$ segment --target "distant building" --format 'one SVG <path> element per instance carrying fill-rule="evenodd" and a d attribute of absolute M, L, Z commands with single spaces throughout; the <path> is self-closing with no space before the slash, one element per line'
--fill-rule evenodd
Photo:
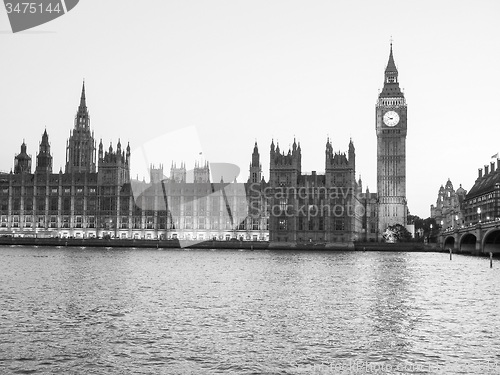
<path fill-rule="evenodd" d="M 460 227 L 465 223 L 464 214 L 464 202 L 467 191 L 460 186 L 455 192 L 452 183 L 449 178 L 445 186 L 441 185 L 438 194 L 436 205 L 431 205 L 431 212 L 430 217 L 435 219 L 437 224 L 439 224 L 443 230 Z"/>

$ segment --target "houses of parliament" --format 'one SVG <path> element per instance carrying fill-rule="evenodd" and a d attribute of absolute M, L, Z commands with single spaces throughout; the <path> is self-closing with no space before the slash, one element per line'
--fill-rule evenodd
<path fill-rule="evenodd" d="M 278 143 L 270 142 L 269 180 L 264 179 L 258 146 L 256 142 L 251 153 L 248 182 L 242 183 L 221 180 L 212 182 L 211 164 L 207 163 L 196 164 L 189 179 L 185 161 L 178 166 L 173 161 L 168 176 L 164 174 L 163 166 L 150 166 L 150 182 L 132 179 L 130 175 L 131 155 L 130 145 L 115 144 L 105 149 L 102 143 L 96 144 L 87 107 L 84 83 L 72 131 L 66 145 L 65 171 L 54 172 L 48 132 L 43 132 L 34 167 L 24 142 L 14 160 L 14 169 L 9 173 L 0 173 L 0 236 L 144 239 L 215 240 L 244 240 L 289 243 L 351 243 L 355 241 L 378 241 L 389 225 L 407 224 L 405 148 L 407 124 L 406 102 L 400 87 L 391 44 L 389 59 L 384 74 L 384 84 L 376 105 L 375 127 L 377 140 L 377 193 L 363 191 L 361 179 L 356 180 L 356 156 L 354 142 L 348 141 L 346 152 L 334 152 L 330 140 L 326 140 L 324 174 L 301 172 L 301 144 L 295 140 L 289 150 L 281 150 Z"/>

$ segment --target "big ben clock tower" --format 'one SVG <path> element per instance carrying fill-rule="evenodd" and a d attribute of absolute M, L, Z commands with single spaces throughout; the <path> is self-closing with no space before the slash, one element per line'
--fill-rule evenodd
<path fill-rule="evenodd" d="M 394 60 L 391 42 L 389 61 L 385 70 L 383 90 L 379 95 L 376 107 L 377 160 L 377 180 L 379 232 L 383 233 L 388 226 L 397 224 L 406 225 L 407 212 L 406 191 L 406 150 L 407 120 L 407 107 L 404 95 L 400 89 L 398 79 L 398 72 Z"/>

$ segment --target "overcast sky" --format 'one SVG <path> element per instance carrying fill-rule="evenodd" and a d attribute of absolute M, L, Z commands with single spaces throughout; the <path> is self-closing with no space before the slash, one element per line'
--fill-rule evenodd
<path fill-rule="evenodd" d="M 499 151 L 500 57 L 500 2 L 496 0 L 454 1 L 290 1 L 251 1 L 83 0 L 63 17 L 25 32 L 12 34 L 5 9 L 0 7 L 0 122 L 2 129 L 0 144 L 0 170 L 10 171 L 24 137 L 34 159 L 44 128 L 48 132 L 54 158 L 54 170 L 64 169 L 66 141 L 72 128 L 84 77 L 92 128 L 98 141 L 102 138 L 104 145 L 130 142 L 134 160 L 170 165 L 168 150 L 185 149 L 181 156 L 189 169 L 202 156 L 212 162 L 231 162 L 241 167 L 240 182 L 246 181 L 254 142 L 258 142 L 265 178 L 269 172 L 269 147 L 272 139 L 286 150 L 295 138 L 302 144 L 302 171 L 323 173 L 326 139 L 329 134 L 335 151 L 347 151 L 350 136 L 356 148 L 356 172 L 372 192 L 376 192 L 376 158 L 375 105 L 389 54 L 389 42 L 392 35 L 395 60 L 408 105 L 407 170 L 407 196 L 410 213 L 428 218 L 430 204 L 435 203 L 439 187 L 450 178 L 456 188 L 461 184 L 469 191 L 477 176 L 477 169 L 490 161 L 490 157 Z"/>

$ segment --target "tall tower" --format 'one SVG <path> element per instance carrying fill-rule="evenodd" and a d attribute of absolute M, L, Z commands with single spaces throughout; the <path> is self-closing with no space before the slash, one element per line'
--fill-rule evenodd
<path fill-rule="evenodd" d="M 72 173 L 74 172 L 79 173 L 83 172 L 92 173 L 96 172 L 96 156 L 95 158 L 96 147 L 93 134 L 90 129 L 90 119 L 86 104 L 85 91 L 85 86 L 83 82 L 81 98 L 77 113 L 75 119 L 74 129 L 70 133 L 70 137 L 67 143 L 66 162 L 65 173 Z"/>
<path fill-rule="evenodd" d="M 184 162 L 181 162 L 180 168 L 177 168 L 176 163 L 172 162 L 172 164 L 170 172 L 170 180 L 179 183 L 185 183 L 186 181 L 186 173 L 187 175 L 186 168 Z"/>
<path fill-rule="evenodd" d="M 260 155 L 258 149 L 257 142 L 255 142 L 254 151 L 253 149 L 252 157 L 252 161 L 250 165 L 249 172 L 249 178 L 248 182 L 253 183 L 259 183 L 261 182 L 262 174 L 262 167 L 260 163 Z"/>
<path fill-rule="evenodd" d="M 150 180 L 151 184 L 157 184 L 162 182 L 165 178 L 164 174 L 163 173 L 163 164 L 159 164 L 159 167 L 154 167 L 156 166 L 152 164 L 151 166 L 150 164 Z"/>
<path fill-rule="evenodd" d="M 384 232 L 388 226 L 397 224 L 406 225 L 407 210 L 406 191 L 406 148 L 405 144 L 407 132 L 407 107 L 404 95 L 399 87 L 398 72 L 394 61 L 391 41 L 389 60 L 384 75 L 384 86 L 382 91 L 379 95 L 376 107 L 377 160 L 377 176 L 379 231 Z"/>
<path fill-rule="evenodd" d="M 194 177 L 194 182 L 197 183 L 206 183 L 210 182 L 210 175 L 209 164 L 207 160 L 203 165 L 199 161 L 195 161 L 195 166 L 193 171 Z"/>
<path fill-rule="evenodd" d="M 39 146 L 39 151 L 37 155 L 37 160 L 36 173 L 52 173 L 52 156 L 50 152 L 50 145 L 48 139 L 48 135 L 45 129 L 42 136 L 42 140 Z"/>

